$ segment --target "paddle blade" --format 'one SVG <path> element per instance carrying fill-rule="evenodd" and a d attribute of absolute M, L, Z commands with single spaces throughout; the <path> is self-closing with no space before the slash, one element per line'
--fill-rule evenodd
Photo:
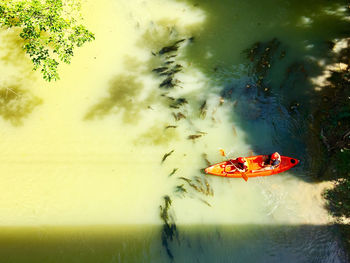
<path fill-rule="evenodd" d="M 225 150 L 221 149 L 219 150 L 221 155 L 225 157 L 226 156 L 224 151 Z"/>
<path fill-rule="evenodd" d="M 248 176 L 246 174 L 242 173 L 243 180 L 244 179 L 247 183 L 248 179 Z"/>

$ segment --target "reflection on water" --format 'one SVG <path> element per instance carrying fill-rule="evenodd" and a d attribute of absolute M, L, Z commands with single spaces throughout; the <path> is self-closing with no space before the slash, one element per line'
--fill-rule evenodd
<path fill-rule="evenodd" d="M 1 175 L 0 224 L 5 225 L 114 225 L 133 224 L 141 226 L 95 231 L 92 226 L 81 230 L 61 228 L 3 229 L 1 253 L 14 261 L 41 261 L 45 257 L 55 261 L 93 262 L 97 258 L 104 262 L 166 261 L 170 258 L 183 262 L 187 261 L 214 262 L 219 258 L 223 262 L 255 262 L 259 260 L 269 262 L 344 262 L 341 248 L 332 227 L 321 226 L 330 222 L 320 194 L 327 183 L 309 183 L 308 162 L 312 159 L 305 148 L 305 128 L 309 119 L 306 106 L 312 94 L 308 78 L 319 73 L 320 69 L 308 58 L 312 56 L 317 60 L 326 50 L 325 40 L 341 34 L 340 28 L 346 22 L 334 23 L 338 19 L 329 14 L 300 20 L 311 7 L 334 7 L 328 1 L 317 3 L 308 0 L 303 6 L 286 0 L 276 5 L 275 1 L 199 1 L 105 1 L 86 1 L 84 9 L 87 25 L 96 35 L 96 41 L 82 48 L 69 66 L 62 66 L 61 81 L 49 84 L 34 78 L 23 79 L 15 92 L 22 92 L 22 97 L 2 91 L 0 115 L 14 123 L 26 118 L 25 126 L 3 125 L 2 132 L 7 139 L 0 141 L 2 152 L 0 165 Z M 276 151 L 302 160 L 301 165 L 286 173 L 265 178 L 255 178 L 248 181 L 203 175 L 203 167 L 223 160 L 217 150 L 223 147 L 230 158 Z M 1 81 L 8 81 L 13 73 L 24 69 L 17 64 Z M 31 249 L 19 254 L 13 252 L 19 245 L 28 244 Z M 0 61 L 0 67 L 4 68 L 11 55 Z M 163 227 L 144 227 L 144 224 L 163 224 Z M 323 20 L 331 20 L 324 33 Z M 9 55 L 12 51 L 8 45 L 3 52 Z M 304 21 L 309 21 L 305 27 L 299 25 Z M 41 100 L 45 103 L 37 107 Z"/>

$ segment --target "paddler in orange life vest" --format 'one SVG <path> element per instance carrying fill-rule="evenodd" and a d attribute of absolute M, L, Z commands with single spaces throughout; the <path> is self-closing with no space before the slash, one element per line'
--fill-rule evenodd
<path fill-rule="evenodd" d="M 235 160 L 237 161 L 236 170 L 238 170 L 240 172 L 246 172 L 248 169 L 248 164 L 247 160 L 243 157 L 239 157 Z"/>

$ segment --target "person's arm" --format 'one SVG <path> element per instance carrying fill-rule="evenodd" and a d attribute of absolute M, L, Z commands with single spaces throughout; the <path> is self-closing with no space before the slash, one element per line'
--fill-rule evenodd
<path fill-rule="evenodd" d="M 274 162 L 270 165 L 274 168 L 275 168 L 279 166 L 281 162 L 282 161 L 278 159 L 279 160 L 272 161 Z"/>
<path fill-rule="evenodd" d="M 241 172 L 245 172 L 249 169 L 248 168 L 247 164 L 244 164 L 243 167 L 243 169 L 241 169 L 237 167 L 237 170 Z"/>

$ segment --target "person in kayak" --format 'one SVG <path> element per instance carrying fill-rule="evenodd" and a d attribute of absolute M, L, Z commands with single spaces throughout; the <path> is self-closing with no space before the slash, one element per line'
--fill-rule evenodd
<path fill-rule="evenodd" d="M 258 170 L 252 170 L 252 172 L 268 170 L 272 170 L 276 168 L 280 165 L 281 161 L 281 157 L 279 153 L 277 152 L 276 152 L 272 154 L 267 156 L 267 159 L 261 163 L 262 168 Z"/>
<path fill-rule="evenodd" d="M 238 170 L 240 172 L 246 172 L 248 169 L 248 164 L 247 160 L 243 157 L 239 157 L 236 159 L 237 165 L 235 165 L 236 170 Z"/>
<path fill-rule="evenodd" d="M 281 161 L 281 157 L 279 153 L 277 152 L 274 153 L 268 156 L 268 158 L 265 162 L 267 166 L 269 166 L 273 167 L 272 169 L 276 168 L 280 165 Z"/>

